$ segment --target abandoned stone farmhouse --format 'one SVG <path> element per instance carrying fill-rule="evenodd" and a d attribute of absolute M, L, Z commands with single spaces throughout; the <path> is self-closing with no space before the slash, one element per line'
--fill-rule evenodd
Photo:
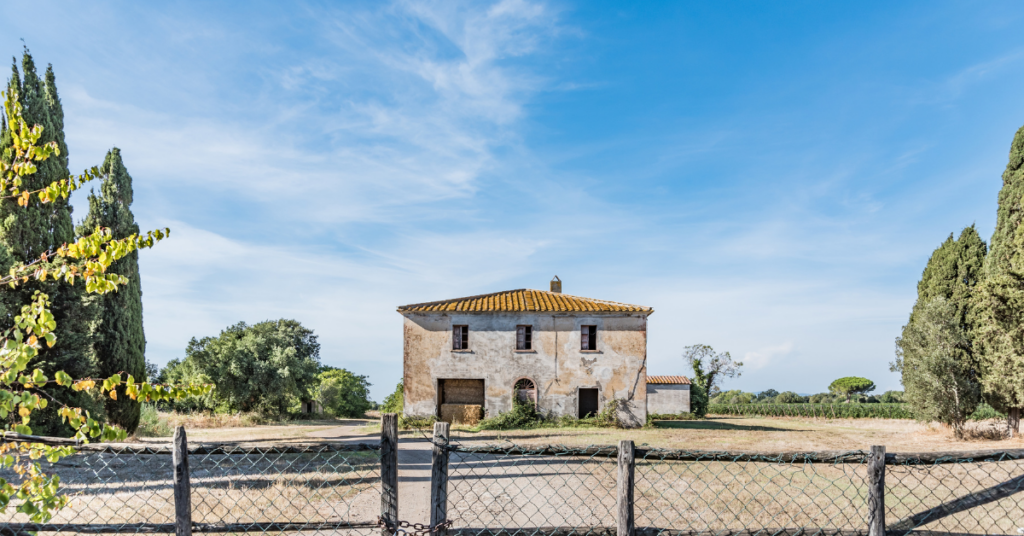
<path fill-rule="evenodd" d="M 404 412 L 411 416 L 434 416 L 450 422 L 471 422 L 483 416 L 493 416 L 512 410 L 514 397 L 533 400 L 541 413 L 552 416 L 586 417 L 601 411 L 614 400 L 620 400 L 619 417 L 624 424 L 639 426 L 647 421 L 647 320 L 653 308 L 561 294 L 561 281 L 556 276 L 548 291 L 525 289 L 401 306 L 398 310 L 404 317 Z M 689 405 L 689 385 L 686 385 L 686 411 Z M 677 398 L 666 385 L 666 396 Z"/>

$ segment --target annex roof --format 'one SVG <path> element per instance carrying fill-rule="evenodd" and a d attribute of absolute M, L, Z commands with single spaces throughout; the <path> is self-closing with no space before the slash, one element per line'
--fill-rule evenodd
<path fill-rule="evenodd" d="M 648 375 L 647 378 L 647 384 L 679 384 L 690 385 L 691 383 L 687 377 L 683 376 L 674 376 L 668 375 L 652 376 Z"/>
<path fill-rule="evenodd" d="M 529 289 L 517 289 L 488 294 L 408 305 L 398 307 L 398 312 L 477 312 L 481 313 L 520 312 L 632 312 L 650 314 L 655 311 L 650 307 L 573 296 L 555 292 Z"/>

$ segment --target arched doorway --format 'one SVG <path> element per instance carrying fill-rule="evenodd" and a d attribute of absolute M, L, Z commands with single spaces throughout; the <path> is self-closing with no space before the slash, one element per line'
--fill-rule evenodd
<path fill-rule="evenodd" d="M 514 395 L 517 401 L 524 402 L 529 400 L 535 405 L 537 405 L 537 389 L 534 381 L 528 378 L 521 378 L 515 382 L 514 389 Z"/>

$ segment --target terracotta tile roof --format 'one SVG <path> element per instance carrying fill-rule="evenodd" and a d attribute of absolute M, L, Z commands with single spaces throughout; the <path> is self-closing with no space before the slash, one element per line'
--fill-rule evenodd
<path fill-rule="evenodd" d="M 647 378 L 647 384 L 679 384 L 690 385 L 691 383 L 687 377 L 683 376 L 670 376 L 666 375 L 658 376 L 649 376 Z"/>
<path fill-rule="evenodd" d="M 653 308 L 574 296 L 546 291 L 529 289 L 519 289 L 488 294 L 408 305 L 398 307 L 399 312 L 533 312 L 634 312 L 650 314 L 654 312 Z"/>

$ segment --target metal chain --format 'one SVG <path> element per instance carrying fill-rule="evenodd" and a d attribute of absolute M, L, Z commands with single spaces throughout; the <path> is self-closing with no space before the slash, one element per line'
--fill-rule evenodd
<path fill-rule="evenodd" d="M 446 530 L 452 526 L 452 522 L 447 520 L 432 527 L 428 524 L 415 523 L 411 523 L 407 521 L 398 521 L 396 525 L 389 523 L 378 515 L 377 522 L 378 527 L 385 529 L 394 534 L 404 534 L 416 536 L 425 536 Z M 402 530 L 407 528 L 412 528 L 412 531 Z"/>

